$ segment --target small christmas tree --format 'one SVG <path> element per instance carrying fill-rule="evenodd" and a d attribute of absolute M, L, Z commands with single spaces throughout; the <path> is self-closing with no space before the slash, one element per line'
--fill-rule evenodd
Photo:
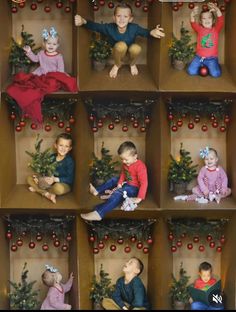
<path fill-rule="evenodd" d="M 23 49 L 24 46 L 30 46 L 33 52 L 36 53 L 40 50 L 40 48 L 34 49 L 35 44 L 33 39 L 33 35 L 28 33 L 24 31 L 24 25 L 22 25 L 21 37 L 21 41 L 18 43 L 13 37 L 12 40 L 12 44 L 10 53 L 9 58 L 9 62 L 11 65 L 13 74 L 17 72 L 17 68 L 26 72 L 29 72 L 30 68 L 34 63 L 27 57 L 24 50 Z"/>
<path fill-rule="evenodd" d="M 90 299 L 95 303 L 101 303 L 102 299 L 106 297 L 111 297 L 112 293 L 114 290 L 114 285 L 111 285 L 111 278 L 109 278 L 109 274 L 104 271 L 103 266 L 102 264 L 101 264 L 99 276 L 100 277 L 98 281 L 96 275 L 93 276 L 92 285 L 90 291 Z"/>
<path fill-rule="evenodd" d="M 96 157 L 94 153 L 93 154 L 93 158 L 92 163 L 90 167 L 90 175 L 92 182 L 92 183 L 97 184 L 103 183 L 118 173 L 118 171 L 114 168 L 120 163 L 118 162 L 114 162 L 112 161 L 112 157 L 109 153 L 109 150 L 104 147 L 104 142 L 102 143 L 101 154 L 101 158 Z M 97 181 L 100 180 L 100 183 Z"/>
<path fill-rule="evenodd" d="M 36 282 L 36 281 L 29 282 L 27 281 L 28 275 L 28 270 L 26 270 L 27 263 L 25 263 L 21 274 L 21 282 L 17 283 L 9 281 L 10 285 L 12 286 L 13 290 L 9 295 L 10 301 L 10 308 L 13 310 L 37 310 L 39 307 L 39 303 L 37 299 L 38 293 L 39 295 L 39 290 L 33 290 L 33 287 Z"/>
<path fill-rule="evenodd" d="M 181 143 L 180 146 L 179 155 L 180 153 L 180 157 L 177 161 L 172 155 L 170 155 L 171 159 L 170 168 L 169 166 L 168 180 L 173 183 L 179 183 L 184 182 L 188 183 L 194 178 L 197 176 L 196 167 L 199 165 L 192 165 L 193 162 L 189 152 L 184 149 L 183 148 L 183 143 Z"/>

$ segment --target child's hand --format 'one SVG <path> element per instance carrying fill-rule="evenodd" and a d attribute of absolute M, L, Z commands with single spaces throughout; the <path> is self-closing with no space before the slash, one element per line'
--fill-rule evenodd
<path fill-rule="evenodd" d="M 31 47 L 27 45 L 23 47 L 23 50 L 27 53 L 31 52 Z"/>
<path fill-rule="evenodd" d="M 193 302 L 193 300 L 191 296 L 189 299 L 189 303 L 192 304 Z"/>
<path fill-rule="evenodd" d="M 75 26 L 83 26 L 81 25 L 86 24 L 86 20 L 79 15 L 78 14 L 74 16 L 76 17 L 74 18 L 75 22 Z"/>
<path fill-rule="evenodd" d="M 195 17 L 198 15 L 199 11 L 199 7 L 197 6 L 195 7 L 194 8 L 191 13 L 191 20 L 195 20 Z"/>
<path fill-rule="evenodd" d="M 71 310 L 72 306 L 68 304 L 66 304 L 65 309 L 66 310 Z"/>
<path fill-rule="evenodd" d="M 70 274 L 70 278 L 73 279 L 74 279 L 74 275 L 72 271 Z"/>
<path fill-rule="evenodd" d="M 215 3 L 209 2 L 208 5 L 208 7 L 211 9 L 208 11 L 212 12 L 214 12 L 218 15 L 216 16 L 221 16 L 222 15 L 221 11 Z"/>
<path fill-rule="evenodd" d="M 118 188 L 122 188 L 122 184 L 118 184 L 117 187 Z"/>
<path fill-rule="evenodd" d="M 161 25 L 157 25 L 155 29 L 154 27 L 154 29 L 150 31 L 150 35 L 153 37 L 158 38 L 165 37 L 164 29 L 159 26 Z"/>
<path fill-rule="evenodd" d="M 129 198 L 136 204 L 138 204 L 143 200 L 141 198 L 133 197 Z"/>

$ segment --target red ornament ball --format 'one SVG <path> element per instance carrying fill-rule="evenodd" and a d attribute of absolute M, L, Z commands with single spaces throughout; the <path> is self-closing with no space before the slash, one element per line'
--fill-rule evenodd
<path fill-rule="evenodd" d="M 109 131 L 110 130 L 113 130 L 114 128 L 114 124 L 112 123 L 111 122 L 108 126 Z"/>
<path fill-rule="evenodd" d="M 121 245 L 122 244 L 124 243 L 124 240 L 121 236 L 117 241 L 117 243 Z"/>
<path fill-rule="evenodd" d="M 16 243 L 17 245 L 17 246 L 21 247 L 23 244 L 23 242 L 21 238 L 19 238 Z"/>
<path fill-rule="evenodd" d="M 114 8 L 114 4 L 111 0 L 108 4 L 108 6 L 111 10 L 112 9 Z"/>
<path fill-rule="evenodd" d="M 183 2 L 181 1 L 179 1 L 178 4 L 179 7 L 182 7 L 183 6 Z"/>
<path fill-rule="evenodd" d="M 174 4 L 173 6 L 172 4 L 172 10 L 176 12 L 177 10 L 178 12 L 179 8 L 178 4 Z"/>
<path fill-rule="evenodd" d="M 99 0 L 99 4 L 100 6 L 104 6 L 105 4 L 105 0 Z"/>
<path fill-rule="evenodd" d="M 25 127 L 26 123 L 22 118 L 19 123 L 19 124 L 21 127 Z"/>
<path fill-rule="evenodd" d="M 220 11 L 223 12 L 227 11 L 226 10 L 226 6 L 225 5 L 221 5 L 220 7 Z"/>
<path fill-rule="evenodd" d="M 227 4 L 230 3 L 231 0 L 225 0 L 223 1 Z"/>
<path fill-rule="evenodd" d="M 106 242 L 109 238 L 109 235 L 107 234 L 104 235 L 104 239 Z"/>
<path fill-rule="evenodd" d="M 131 236 L 130 241 L 133 243 L 135 243 L 137 240 L 136 236 Z"/>
<path fill-rule="evenodd" d="M 32 249 L 34 249 L 36 245 L 35 244 L 32 240 L 29 244 L 29 248 Z"/>
<path fill-rule="evenodd" d="M 17 5 L 21 8 L 24 8 L 25 6 L 25 2 L 22 2 Z"/>
<path fill-rule="evenodd" d="M 128 128 L 125 124 L 122 128 L 123 133 L 124 132 L 127 132 L 128 130 Z"/>
<path fill-rule="evenodd" d="M 56 3 L 56 7 L 60 9 L 61 8 L 63 7 L 63 2 L 59 1 Z"/>
<path fill-rule="evenodd" d="M 94 121 L 95 118 L 93 114 L 90 114 L 89 119 L 90 121 Z"/>
<path fill-rule="evenodd" d="M 202 252 L 204 252 L 205 248 L 203 245 L 200 245 L 199 247 L 199 251 Z"/>
<path fill-rule="evenodd" d="M 51 237 L 53 238 L 51 239 L 56 239 L 57 237 L 56 233 L 54 232 L 53 232 Z"/>
<path fill-rule="evenodd" d="M 37 125 L 34 123 L 31 124 L 31 129 L 34 130 L 38 129 L 37 128 Z"/>
<path fill-rule="evenodd" d="M 144 247 L 143 249 L 143 253 L 146 254 L 150 253 L 149 252 L 149 248 L 148 247 Z"/>
<path fill-rule="evenodd" d="M 36 240 L 39 242 L 42 241 L 42 237 L 43 238 L 41 234 L 39 232 L 36 236 Z"/>
<path fill-rule="evenodd" d="M 49 246 L 45 243 L 42 247 L 42 250 L 46 252 L 47 251 L 49 250 Z"/>
<path fill-rule="evenodd" d="M 71 116 L 70 117 L 69 122 L 70 124 L 74 124 L 75 122 L 75 117 Z"/>
<path fill-rule="evenodd" d="M 63 244 L 61 248 L 61 249 L 63 252 L 67 252 L 69 248 L 67 244 Z"/>
<path fill-rule="evenodd" d="M 177 247 L 175 246 L 171 246 L 171 252 L 173 253 L 177 251 Z"/>
<path fill-rule="evenodd" d="M 200 76 L 205 77 L 208 75 L 209 71 L 207 67 L 205 66 L 201 66 L 199 72 Z"/>
<path fill-rule="evenodd" d="M 98 131 L 98 129 L 95 125 L 94 127 L 93 125 L 92 130 L 94 133 Z"/>
<path fill-rule="evenodd" d="M 194 123 L 193 122 L 189 122 L 188 125 L 188 127 L 191 131 L 194 127 Z"/>
<path fill-rule="evenodd" d="M 194 3 L 189 3 L 188 5 L 189 9 L 193 9 L 195 7 Z"/>
<path fill-rule="evenodd" d="M 209 233 L 209 236 L 208 234 L 206 238 L 208 242 L 211 241 L 212 241 L 212 237 Z"/>
<path fill-rule="evenodd" d="M 69 126 L 68 125 L 65 129 L 66 134 L 67 133 L 71 133 L 72 132 L 72 128 Z"/>
<path fill-rule="evenodd" d="M 200 121 L 200 115 L 199 117 L 198 115 L 194 117 L 194 121 L 195 123 L 199 123 Z"/>
<path fill-rule="evenodd" d="M 12 112 L 10 116 L 11 121 L 12 120 L 15 120 L 16 118 L 16 114 Z"/>
<path fill-rule="evenodd" d="M 194 243 L 198 243 L 199 241 L 199 237 L 197 236 L 196 235 L 193 239 Z"/>
<path fill-rule="evenodd" d="M 179 247 L 182 247 L 182 241 L 180 240 L 178 240 L 176 244 L 178 248 Z"/>
<path fill-rule="evenodd" d="M 174 115 L 171 113 L 169 113 L 168 118 L 169 120 L 173 120 L 174 119 Z"/>
<path fill-rule="evenodd" d="M 133 127 L 136 128 L 140 127 L 139 126 L 139 125 L 138 121 L 134 121 L 133 123 Z"/>
<path fill-rule="evenodd" d="M 120 119 L 118 118 L 119 117 L 115 118 L 114 122 L 117 124 L 120 123 Z"/>
<path fill-rule="evenodd" d="M 8 239 L 12 239 L 13 235 L 11 231 L 9 229 L 6 234 L 6 238 Z"/>
<path fill-rule="evenodd" d="M 61 243 L 60 243 L 59 239 L 56 239 L 53 243 L 54 247 L 58 248 L 59 247 Z"/>
<path fill-rule="evenodd" d="M 21 132 L 22 131 L 22 127 L 18 124 L 15 128 L 16 132 Z"/>
<path fill-rule="evenodd" d="M 220 243 L 223 245 L 225 243 L 226 239 L 224 235 L 222 235 L 220 239 Z"/>
<path fill-rule="evenodd" d="M 58 124 L 59 129 L 60 128 L 64 128 L 64 122 L 63 121 L 59 121 Z"/>
<path fill-rule="evenodd" d="M 147 240 L 147 242 L 149 245 L 153 244 L 153 240 L 151 236 L 149 236 Z"/>
<path fill-rule="evenodd" d="M 226 131 L 226 127 L 223 125 L 221 126 L 220 127 L 220 132 L 225 132 Z"/>
<path fill-rule="evenodd" d="M 146 127 L 144 126 L 143 125 L 140 129 L 141 132 L 146 132 Z"/>
<path fill-rule="evenodd" d="M 49 124 L 47 124 L 44 129 L 46 130 L 44 131 L 50 132 L 52 128 L 51 127 Z"/>
<path fill-rule="evenodd" d="M 92 233 L 89 238 L 89 241 L 93 243 L 94 242 L 96 241 L 96 238 Z"/>
<path fill-rule="evenodd" d="M 139 241 L 136 246 L 138 250 L 139 249 L 142 249 L 143 247 L 143 243 L 140 241 Z"/>
<path fill-rule="evenodd" d="M 227 115 L 225 115 L 224 120 L 225 123 L 229 123 L 230 121 L 230 117 Z"/>
<path fill-rule="evenodd" d="M 212 240 L 209 244 L 210 249 L 211 248 L 215 248 L 215 242 L 213 241 Z"/>
<path fill-rule="evenodd" d="M 171 128 L 171 129 L 173 132 L 177 132 L 178 128 L 176 125 L 173 125 Z"/>
<path fill-rule="evenodd" d="M 144 13 L 148 12 L 148 5 L 144 5 L 143 8 L 143 12 L 146 12 Z"/>
<path fill-rule="evenodd" d="M 52 121 L 56 122 L 58 119 L 59 118 L 55 115 L 52 116 Z"/>
<path fill-rule="evenodd" d="M 180 127 L 182 127 L 183 123 L 183 122 L 180 118 L 177 122 L 177 126 Z"/>
<path fill-rule="evenodd" d="M 16 252 L 18 248 L 16 244 L 13 244 L 11 247 L 11 251 L 14 252 Z"/>
<path fill-rule="evenodd" d="M 204 124 L 201 128 L 203 132 L 206 132 L 208 129 L 207 125 Z"/>
<path fill-rule="evenodd" d="M 190 250 L 194 249 L 193 248 L 193 244 L 192 243 L 188 243 L 190 244 L 187 244 L 187 248 Z"/>
<path fill-rule="evenodd" d="M 222 252 L 222 247 L 221 246 L 217 246 L 216 251 L 220 253 Z"/>
<path fill-rule="evenodd" d="M 45 6 L 44 9 L 45 13 L 50 13 L 51 11 L 51 7 L 49 6 Z"/>
<path fill-rule="evenodd" d="M 93 9 L 94 11 L 98 11 L 99 10 L 99 6 L 95 4 L 94 6 L 93 4 Z"/>
<path fill-rule="evenodd" d="M 168 238 L 171 242 L 174 238 L 174 237 L 173 233 L 169 233 Z"/>
<path fill-rule="evenodd" d="M 16 6 L 15 6 L 11 8 L 11 12 L 13 13 L 17 13 L 18 10 Z"/>
<path fill-rule="evenodd" d="M 102 120 L 98 120 L 97 126 L 100 128 L 104 127 L 103 126 L 103 124 Z"/>
<path fill-rule="evenodd" d="M 68 242 L 72 241 L 72 237 L 70 233 L 68 233 L 66 237 L 66 241 L 68 241 Z"/>
<path fill-rule="evenodd" d="M 113 252 L 117 250 L 115 249 L 117 249 L 115 245 L 111 245 L 110 248 L 110 250 Z"/>
<path fill-rule="evenodd" d="M 212 126 L 213 128 L 217 128 L 218 126 L 218 122 L 216 120 L 212 122 Z"/>
<path fill-rule="evenodd" d="M 104 249 L 105 245 L 104 245 L 103 241 L 100 241 L 98 245 L 99 250 L 100 249 Z"/>
<path fill-rule="evenodd" d="M 148 116 L 146 116 L 144 121 L 146 124 L 150 123 L 151 120 L 150 119 Z"/>
<path fill-rule="evenodd" d="M 124 249 L 125 253 L 130 253 L 131 251 L 131 247 L 130 246 L 126 246 Z"/>
<path fill-rule="evenodd" d="M 141 7 L 142 3 L 142 2 L 138 0 L 136 1 L 135 2 L 135 7 L 137 8 Z"/>

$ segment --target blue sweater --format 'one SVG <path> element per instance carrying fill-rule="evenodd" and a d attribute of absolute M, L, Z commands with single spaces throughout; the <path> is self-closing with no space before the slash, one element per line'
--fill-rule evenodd
<path fill-rule="evenodd" d="M 138 276 L 136 276 L 127 284 L 125 284 L 125 280 L 124 277 L 119 278 L 117 281 L 115 290 L 112 296 L 112 298 L 121 309 L 124 305 L 125 307 L 125 302 L 131 305 L 131 309 L 134 308 L 138 308 L 142 307 L 150 310 L 150 306 L 147 297 L 145 288 L 141 280 Z"/>
<path fill-rule="evenodd" d="M 59 178 L 61 183 L 70 184 L 68 185 L 72 186 L 74 179 L 74 173 L 75 167 L 73 158 L 69 155 L 66 155 L 66 156 L 62 161 L 58 161 L 57 170 L 56 168 L 57 173 L 55 176 Z M 54 154 L 55 160 L 57 155 L 58 154 Z"/>
<path fill-rule="evenodd" d="M 150 32 L 148 29 L 143 28 L 137 24 L 133 23 L 129 23 L 125 32 L 121 34 L 118 30 L 117 25 L 114 23 L 105 23 L 103 24 L 90 21 L 87 21 L 87 22 L 84 26 L 89 29 L 93 31 L 101 33 L 107 36 L 109 41 L 112 46 L 116 43 L 120 41 L 124 42 L 129 46 L 134 43 L 137 36 L 147 37 L 151 37 Z"/>

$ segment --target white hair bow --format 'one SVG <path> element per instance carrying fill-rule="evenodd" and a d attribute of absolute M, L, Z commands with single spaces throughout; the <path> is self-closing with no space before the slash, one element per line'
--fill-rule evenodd
<path fill-rule="evenodd" d="M 57 37 L 58 34 L 55 28 L 54 27 L 50 27 L 49 31 L 45 28 L 44 30 L 43 28 L 42 34 L 42 38 L 46 40 L 48 40 L 49 36 L 50 37 L 54 38 Z"/>
<path fill-rule="evenodd" d="M 200 149 L 200 157 L 203 159 L 208 156 L 209 152 L 209 148 L 207 145 L 204 149 Z"/>
<path fill-rule="evenodd" d="M 51 266 L 47 264 L 45 264 L 46 270 L 51 271 L 49 272 L 54 273 L 58 272 L 58 269 L 53 267 L 54 266 Z"/>

